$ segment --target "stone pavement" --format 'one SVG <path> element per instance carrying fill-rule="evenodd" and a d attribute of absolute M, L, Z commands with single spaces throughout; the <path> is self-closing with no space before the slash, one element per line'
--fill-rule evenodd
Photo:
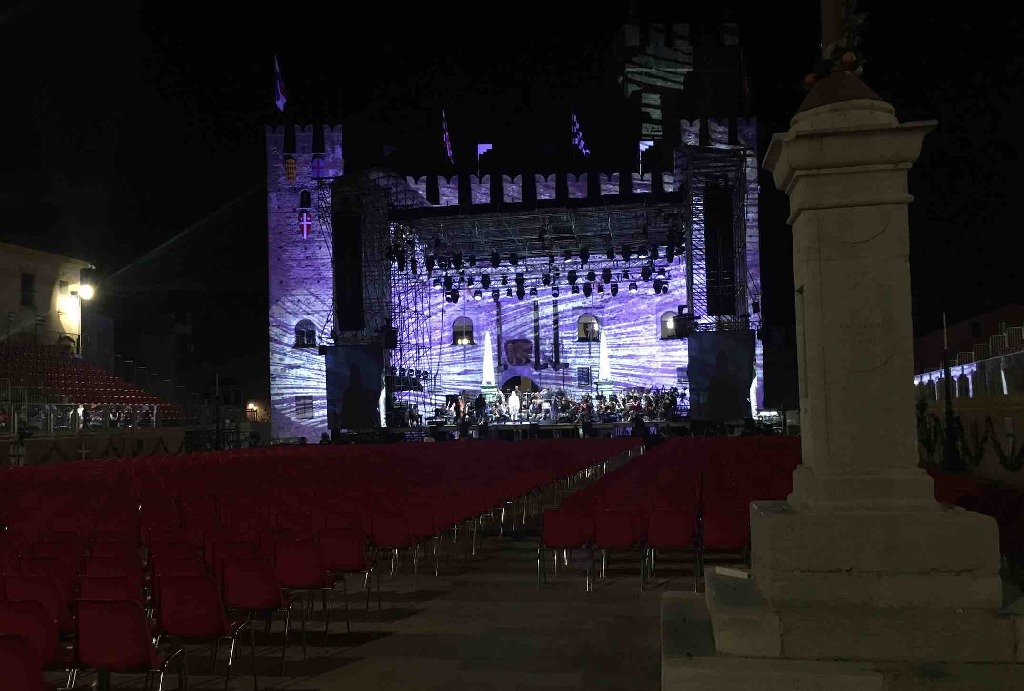
<path fill-rule="evenodd" d="M 482 536 L 476 555 L 465 559 L 449 546 L 438 577 L 420 572 L 412 592 L 411 563 L 403 563 L 394 577 L 385 572 L 381 579 L 382 610 L 378 612 L 374 594 L 369 620 L 365 620 L 363 592 L 351 593 L 352 634 L 345 633 L 340 585 L 336 596 L 329 645 L 324 645 L 324 618 L 319 601 L 307 631 L 308 657 L 303 660 L 296 610 L 285 676 L 279 675 L 283 623 L 276 622 L 268 645 L 262 625 L 257 628 L 257 665 L 260 689 L 357 689 L 361 691 L 421 690 L 560 691 L 583 689 L 590 691 L 648 691 L 660 688 L 660 599 L 665 590 L 693 590 L 690 554 L 663 555 L 645 593 L 639 591 L 639 551 L 610 557 L 606 579 L 598 579 L 594 592 L 585 593 L 583 552 L 538 591 L 536 583 L 536 528 L 511 537 Z M 190 648 L 191 689 L 222 689 L 225 652 L 223 645 L 216 675 L 209 675 L 209 648 Z M 252 689 L 248 636 L 244 633 L 236 651 L 231 689 Z M 142 689 L 142 675 L 112 675 L 113 689 Z M 165 678 L 165 688 L 177 689 L 176 673 Z M 96 676 L 80 675 L 79 685 L 89 686 Z M 350 592 L 358 587 L 350 578 Z"/>

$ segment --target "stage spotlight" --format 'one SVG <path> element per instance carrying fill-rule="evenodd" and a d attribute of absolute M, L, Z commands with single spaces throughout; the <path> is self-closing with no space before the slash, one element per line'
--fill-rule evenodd
<path fill-rule="evenodd" d="M 513 252 L 514 253 L 511 253 L 509 257 L 509 261 L 510 265 L 514 266 L 518 265 L 518 258 L 517 254 Z"/>
<path fill-rule="evenodd" d="M 579 294 L 580 290 L 580 289 L 579 285 L 573 284 L 571 287 L 571 293 L 574 294 Z"/>
<path fill-rule="evenodd" d="M 473 298 L 474 296 L 474 300 L 478 301 L 482 299 L 482 291 L 478 289 L 474 293 Z"/>
<path fill-rule="evenodd" d="M 622 258 L 624 261 L 628 261 L 631 255 L 632 251 L 631 247 L 628 245 L 624 245 L 622 252 Z"/>
<path fill-rule="evenodd" d="M 653 260 L 657 260 L 659 257 L 659 253 L 658 246 L 652 245 L 650 249 L 650 258 Z"/>
<path fill-rule="evenodd" d="M 508 297 L 512 297 L 512 290 L 510 286 L 506 291 L 506 296 Z"/>
<path fill-rule="evenodd" d="M 606 252 L 608 260 L 614 260 L 615 258 L 615 251 L 613 246 L 609 245 L 607 248 Z"/>
<path fill-rule="evenodd" d="M 631 282 L 628 287 L 629 291 L 632 292 L 636 292 L 638 289 L 636 282 Z"/>
<path fill-rule="evenodd" d="M 584 264 L 588 262 L 590 257 L 590 253 L 588 247 L 582 247 L 580 250 L 580 261 Z"/>
<path fill-rule="evenodd" d="M 612 296 L 616 296 L 618 293 L 619 288 L 618 287 L 618 283 L 614 282 L 611 285 L 610 291 Z"/>
<path fill-rule="evenodd" d="M 655 294 L 661 293 L 661 289 L 663 284 L 662 280 L 659 278 L 655 278 L 653 284 L 653 290 Z"/>
<path fill-rule="evenodd" d="M 474 284 L 475 280 L 473 276 L 469 276 L 467 279 L 467 286 L 472 287 Z"/>
<path fill-rule="evenodd" d="M 572 260 L 572 254 L 571 250 L 567 249 L 566 249 L 563 254 L 563 259 L 565 263 L 570 263 Z"/>
<path fill-rule="evenodd" d="M 469 266 L 471 267 L 475 267 L 477 263 L 477 257 L 474 255 L 470 255 L 468 261 Z"/>
<path fill-rule="evenodd" d="M 575 285 L 578 279 L 576 270 L 572 269 L 568 271 L 567 276 L 569 283 Z"/>
<path fill-rule="evenodd" d="M 518 287 L 516 291 L 516 297 L 520 300 L 524 299 L 525 295 L 525 291 L 522 287 Z"/>
<path fill-rule="evenodd" d="M 560 293 L 560 291 L 559 286 L 556 285 L 552 287 L 552 297 L 557 298 L 559 297 Z"/>
<path fill-rule="evenodd" d="M 536 286 L 532 286 L 529 291 L 529 293 L 532 297 L 536 297 L 538 293 Z"/>
<path fill-rule="evenodd" d="M 582 291 L 585 297 L 590 297 L 592 293 L 592 284 L 589 282 L 583 284 Z"/>
<path fill-rule="evenodd" d="M 604 285 L 603 283 L 598 283 L 597 286 L 597 291 L 599 294 L 603 294 L 605 292 Z"/>
<path fill-rule="evenodd" d="M 659 267 L 657 270 L 657 275 L 661 277 L 666 277 L 667 273 L 665 267 Z"/>
<path fill-rule="evenodd" d="M 586 279 L 588 282 L 592 282 L 596 280 L 596 274 L 594 270 L 589 270 L 587 274 L 586 275 Z"/>
<path fill-rule="evenodd" d="M 490 286 L 490 275 L 485 273 L 481 275 L 481 284 L 484 289 L 488 289 Z"/>
<path fill-rule="evenodd" d="M 501 258 L 499 253 L 496 251 L 492 253 L 490 258 L 490 262 L 493 268 L 497 268 L 501 262 Z"/>
<path fill-rule="evenodd" d="M 630 273 L 627 268 L 627 270 L 622 271 L 622 279 L 625 280 L 629 280 L 630 278 Z"/>
<path fill-rule="evenodd" d="M 503 275 L 501 280 L 501 284 L 504 286 L 508 286 L 508 277 L 507 275 Z"/>
<path fill-rule="evenodd" d="M 601 275 L 603 283 L 610 283 L 612 279 L 612 273 L 610 268 L 604 268 Z"/>
<path fill-rule="evenodd" d="M 458 303 L 459 301 L 460 296 L 460 292 L 457 290 L 452 289 L 451 293 L 452 303 Z"/>
<path fill-rule="evenodd" d="M 397 369 L 394 365 L 389 367 L 389 372 L 391 376 L 395 376 L 397 373 Z"/>
<path fill-rule="evenodd" d="M 646 245 L 642 245 L 638 247 L 637 255 L 639 259 L 644 259 L 648 257 L 648 249 Z"/>
<path fill-rule="evenodd" d="M 543 274 L 542 278 L 542 282 L 544 286 L 549 286 L 551 283 L 551 278 L 550 274 Z"/>
<path fill-rule="evenodd" d="M 435 277 L 433 280 L 433 286 L 436 287 L 441 287 L 442 283 L 440 278 Z"/>
<path fill-rule="evenodd" d="M 665 280 L 662 284 L 661 294 L 667 294 L 669 289 L 668 282 Z"/>
<path fill-rule="evenodd" d="M 461 252 L 458 252 L 453 255 L 452 260 L 453 265 L 456 270 L 462 270 L 463 266 L 463 256 Z"/>
<path fill-rule="evenodd" d="M 451 291 L 453 287 L 453 280 L 452 276 L 445 275 L 444 280 L 444 290 Z"/>
<path fill-rule="evenodd" d="M 516 273 L 515 278 L 515 282 L 517 286 L 523 286 L 525 279 L 525 275 L 522 273 Z"/>
<path fill-rule="evenodd" d="M 643 281 L 648 281 L 652 278 L 653 271 L 652 267 L 649 265 L 644 265 L 641 270 L 641 277 Z"/>
<path fill-rule="evenodd" d="M 405 377 L 407 376 L 406 372 L 406 368 L 402 367 L 404 368 L 400 368 L 398 376 L 401 377 Z"/>
<path fill-rule="evenodd" d="M 432 272 L 436 265 L 436 257 L 432 255 L 427 255 L 425 260 L 426 262 L 426 266 L 428 273 Z"/>
<path fill-rule="evenodd" d="M 492 299 L 496 302 L 500 300 L 500 291 L 497 289 L 493 289 L 492 292 Z"/>

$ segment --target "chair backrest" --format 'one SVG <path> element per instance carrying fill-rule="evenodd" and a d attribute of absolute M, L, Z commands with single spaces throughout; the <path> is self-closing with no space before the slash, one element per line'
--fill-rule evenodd
<path fill-rule="evenodd" d="M 223 589 L 225 606 L 249 611 L 270 610 L 279 608 L 282 604 L 281 586 L 279 585 L 272 560 L 262 557 L 225 559 L 223 566 Z"/>
<path fill-rule="evenodd" d="M 594 514 L 594 545 L 599 548 L 627 548 L 633 546 L 638 541 L 638 532 L 636 524 L 636 517 L 632 514 L 626 512 L 612 511 L 599 511 Z"/>
<path fill-rule="evenodd" d="M 78 580 L 81 599 L 96 600 L 130 600 L 135 601 L 142 605 L 144 601 L 142 590 L 136 580 L 125 576 L 108 576 L 84 575 Z"/>
<path fill-rule="evenodd" d="M 648 546 L 658 549 L 681 549 L 693 546 L 696 534 L 696 517 L 693 511 L 687 512 L 653 512 L 649 515 L 648 520 L 646 541 Z"/>
<path fill-rule="evenodd" d="M 324 528 L 319 531 L 318 539 L 324 568 L 329 571 L 364 571 L 368 568 L 364 538 L 361 531 L 357 528 Z"/>
<path fill-rule="evenodd" d="M 313 588 L 322 587 L 326 580 L 326 572 L 318 546 L 311 540 L 282 540 L 275 543 L 275 572 L 281 585 L 287 588 Z"/>
<path fill-rule="evenodd" d="M 138 556 L 90 556 L 86 558 L 84 574 L 92 576 L 120 576 L 130 578 L 137 582 L 141 588 L 143 580 L 142 566 Z"/>
<path fill-rule="evenodd" d="M 160 630 L 167 634 L 187 639 L 206 638 L 223 636 L 227 631 L 228 625 L 220 592 L 215 581 L 211 577 L 203 575 L 193 576 L 163 576 L 160 581 L 159 606 L 157 612 L 157 619 Z"/>
<path fill-rule="evenodd" d="M 60 644 L 56 625 L 44 604 L 35 600 L 13 601 L 0 601 L 0 635 L 19 635 L 27 638 L 43 665 L 58 662 L 60 655 Z"/>
<path fill-rule="evenodd" d="M 249 542 L 217 542 L 214 548 L 213 565 L 213 574 L 218 583 L 221 582 L 223 574 L 223 566 L 226 559 L 239 558 L 247 558 L 265 556 L 260 553 L 260 549 L 253 543 Z"/>
<path fill-rule="evenodd" d="M 593 521 L 585 515 L 557 510 L 546 510 L 542 517 L 542 532 L 541 543 L 547 547 L 559 549 L 570 549 L 584 546 L 593 534 Z"/>
<path fill-rule="evenodd" d="M 200 553 L 196 547 L 187 542 L 175 542 L 153 541 L 148 545 L 148 553 L 151 560 L 155 558 L 185 558 L 198 557 Z"/>
<path fill-rule="evenodd" d="M 137 602 L 130 600 L 88 600 L 82 599 L 77 601 L 77 637 L 78 655 L 83 666 L 97 670 L 120 671 L 149 671 L 152 667 L 154 657 L 149 626 L 142 608 Z"/>
<path fill-rule="evenodd" d="M 20 549 L 13 545 L 0 544 L 0 576 L 9 573 L 16 573 L 20 572 L 20 566 L 19 562 L 20 554 Z"/>
<path fill-rule="evenodd" d="M 81 570 L 84 557 L 84 544 L 76 541 L 66 542 L 38 542 L 33 545 L 31 551 L 31 557 L 57 559 L 61 561 L 77 573 Z"/>
<path fill-rule="evenodd" d="M 30 642 L 24 636 L 12 635 L 0 635 L 0 670 L 3 670 L 3 682 L 5 691 L 42 691 L 46 688 L 43 675 L 43 665 Z"/>
<path fill-rule="evenodd" d="M 134 542 L 117 540 L 99 540 L 92 542 L 89 548 L 89 553 L 91 557 L 134 557 L 137 561 L 139 558 L 139 552 L 138 547 Z"/>
<path fill-rule="evenodd" d="M 223 542 L 246 542 L 248 541 L 244 533 L 234 528 L 210 528 L 205 531 L 203 540 L 204 544 L 204 551 L 203 556 L 204 562 L 208 568 L 212 569 L 214 566 L 214 557 L 216 545 Z"/>
<path fill-rule="evenodd" d="M 375 513 L 372 518 L 371 534 L 374 545 L 381 548 L 402 548 L 411 547 L 413 543 L 412 533 L 407 519 L 404 514 L 392 513 Z"/>
<path fill-rule="evenodd" d="M 64 621 L 68 619 L 67 608 L 68 604 L 55 577 L 44 574 L 8 574 L 4 579 L 5 592 L 7 599 L 16 601 L 31 600 L 38 601 L 45 605 L 53 620 L 59 622 Z"/>

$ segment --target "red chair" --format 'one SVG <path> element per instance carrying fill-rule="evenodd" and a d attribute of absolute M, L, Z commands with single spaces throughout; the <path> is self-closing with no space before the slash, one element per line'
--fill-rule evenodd
<path fill-rule="evenodd" d="M 368 617 L 369 611 L 371 567 L 366 552 L 365 541 L 361 532 L 356 528 L 325 528 L 319 531 L 318 540 L 323 566 L 331 576 L 340 577 L 343 587 L 347 631 L 351 633 L 346 575 L 352 573 L 364 573 L 364 588 L 366 592 L 366 612 Z M 325 642 L 328 634 L 329 627 L 325 632 Z"/>
<path fill-rule="evenodd" d="M 78 658 L 84 668 L 95 670 L 103 677 L 108 678 L 110 673 L 145 673 L 147 688 L 152 674 L 159 674 L 158 688 L 163 688 L 163 677 L 171 661 L 177 659 L 183 687 L 187 688 L 187 664 L 183 649 L 179 648 L 166 657 L 159 653 L 152 644 L 150 626 L 142 609 L 137 602 L 129 600 L 83 600 L 77 600 L 77 640 Z"/>
<path fill-rule="evenodd" d="M 86 558 L 84 574 L 91 576 L 117 576 L 132 579 L 141 591 L 144 581 L 142 566 L 139 558 L 135 555 L 128 556 L 90 556 Z"/>
<path fill-rule="evenodd" d="M 413 590 L 415 590 L 415 580 L 418 569 L 418 545 L 405 514 L 392 513 L 375 513 L 372 518 L 371 540 L 373 559 L 373 567 L 377 572 L 378 600 L 379 598 L 379 586 L 380 570 L 376 568 L 379 550 L 391 553 L 391 574 L 394 574 L 396 564 L 400 551 L 404 549 L 412 550 L 413 556 Z"/>
<path fill-rule="evenodd" d="M 167 542 L 157 541 L 151 543 L 148 547 L 149 561 L 160 558 L 199 558 L 202 552 L 188 542 Z"/>
<path fill-rule="evenodd" d="M 624 512 L 605 511 L 596 513 L 594 517 L 594 547 L 601 549 L 601 564 L 600 577 L 604 578 L 606 573 L 609 550 L 627 550 L 635 548 L 639 541 L 639 532 L 636 525 L 636 519 L 633 514 Z M 641 559 L 641 591 L 643 587 L 645 571 L 644 561 Z"/>
<path fill-rule="evenodd" d="M 4 579 L 4 587 L 7 599 L 13 601 L 35 600 L 43 603 L 61 634 L 72 633 L 75 627 L 68 607 L 69 603 L 65 598 L 55 577 L 48 575 L 16 574 L 8 574 Z"/>
<path fill-rule="evenodd" d="M 39 601 L 0 601 L 0 635 L 17 635 L 25 637 L 30 643 L 45 668 L 64 671 L 67 675 L 66 688 L 72 688 L 77 671 L 74 656 L 71 650 L 64 648 L 60 643 L 58 631 L 45 606 Z"/>
<path fill-rule="evenodd" d="M 134 542 L 117 540 L 100 540 L 92 542 L 89 548 L 89 556 L 94 557 L 134 557 L 138 562 L 139 558 L 139 548 Z"/>
<path fill-rule="evenodd" d="M 46 686 L 43 674 L 43 665 L 32 645 L 25 637 L 18 635 L 0 635 L 0 668 L 3 672 L 3 682 L 5 691 L 46 691 Z"/>
<path fill-rule="evenodd" d="M 131 600 L 136 602 L 141 606 L 145 607 L 145 599 L 138 583 L 133 578 L 122 576 L 110 576 L 82 575 L 79 580 L 80 598 L 91 600 Z"/>
<path fill-rule="evenodd" d="M 231 643 L 225 676 L 225 689 L 229 684 L 234 652 L 238 636 L 247 621 L 229 622 L 225 614 L 224 606 L 217 584 L 208 575 L 167 575 L 161 578 L 159 599 L 160 605 L 157 622 L 160 634 L 177 638 L 181 644 L 214 644 L 210 673 L 214 672 L 220 640 L 230 639 Z M 253 626 L 251 618 L 248 623 Z"/>
<path fill-rule="evenodd" d="M 538 588 L 546 577 L 546 570 L 544 564 L 544 549 L 552 549 L 554 553 L 554 575 L 557 576 L 559 556 L 561 550 L 563 563 L 567 565 L 569 552 L 578 549 L 588 549 L 589 557 L 586 569 L 586 592 L 592 591 L 593 551 L 591 542 L 594 531 L 592 519 L 581 514 L 557 510 L 546 510 L 542 517 L 542 529 L 537 554 Z"/>
<path fill-rule="evenodd" d="M 649 515 L 645 548 L 645 555 L 648 565 L 647 574 L 653 577 L 655 570 L 658 550 L 682 550 L 693 549 L 694 563 L 694 591 L 698 591 L 700 571 L 699 552 L 697 541 L 697 522 L 695 511 L 687 512 L 654 512 Z"/>
<path fill-rule="evenodd" d="M 283 540 L 275 544 L 275 573 L 279 584 L 285 589 L 303 591 L 307 592 L 309 597 L 309 610 L 311 614 L 315 603 L 314 591 L 319 590 L 325 599 L 333 592 L 333 583 L 329 580 L 327 571 L 322 560 L 320 548 L 311 540 Z M 306 655 L 306 637 L 305 632 L 306 606 L 302 606 L 300 613 L 301 630 L 304 658 Z M 327 608 L 327 629 L 329 630 L 331 609 Z"/>
<path fill-rule="evenodd" d="M 291 609 L 297 597 L 285 598 L 277 578 L 272 560 L 261 557 L 257 558 L 236 558 L 224 560 L 223 569 L 223 599 L 226 607 L 247 613 L 247 620 L 250 624 L 250 647 L 254 687 L 257 682 L 255 659 L 255 639 L 253 622 L 258 614 L 266 612 L 268 619 L 276 613 L 285 613 L 285 632 L 281 663 L 283 675 L 289 638 Z"/>

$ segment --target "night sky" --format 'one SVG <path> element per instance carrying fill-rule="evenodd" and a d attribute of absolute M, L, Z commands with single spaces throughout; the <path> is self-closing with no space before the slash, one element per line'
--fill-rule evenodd
<path fill-rule="evenodd" d="M 308 4 L 278 3 L 271 15 L 227 16 L 209 4 L 28 2 L 0 16 L 0 47 L 4 68 L 4 156 L 0 158 L 0 237 L 91 258 L 113 279 L 108 292 L 172 308 L 173 301 L 233 291 L 239 303 L 265 307 L 266 245 L 263 126 L 281 119 L 273 105 L 273 55 L 278 53 L 289 96 L 288 115 L 301 122 L 344 122 L 348 158 L 393 144 L 401 157 L 440 158 L 439 110 L 446 107 L 456 148 L 490 140 L 497 150 L 540 151 L 545 143 L 567 144 L 569 110 L 576 108 L 594 156 L 609 156 L 634 146 L 633 114 L 614 80 L 611 42 L 627 11 L 588 18 L 577 3 L 478 4 L 471 12 L 447 2 L 450 12 L 396 9 L 390 3 L 360 5 L 358 19 Z M 901 120 L 939 119 L 912 174 L 911 226 L 915 326 L 919 332 L 939 326 L 943 307 L 955 319 L 1020 299 L 1015 269 L 1019 261 L 1004 239 L 1018 232 L 1013 203 L 1020 195 L 1022 57 L 1019 53 L 1020 10 L 998 16 L 932 12 L 917 17 L 889 2 L 860 3 L 870 19 L 865 34 L 866 82 L 895 107 Z M 801 81 L 815 59 L 818 41 L 818 2 L 804 0 L 773 16 L 768 9 L 734 12 L 747 53 L 754 107 L 766 135 L 784 128 L 803 96 Z M 762 212 L 763 283 L 766 319 L 782 325 L 792 320 L 791 242 L 785 222 L 786 200 L 764 177 Z M 716 20 L 714 11 L 698 15 L 680 4 L 676 21 Z"/>

